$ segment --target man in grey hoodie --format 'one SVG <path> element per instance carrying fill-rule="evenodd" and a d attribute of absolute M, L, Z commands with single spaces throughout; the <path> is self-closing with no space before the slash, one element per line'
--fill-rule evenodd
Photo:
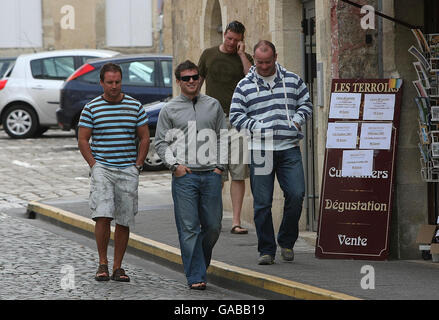
<path fill-rule="evenodd" d="M 222 195 L 221 176 L 224 166 L 220 164 L 228 162 L 220 161 L 220 157 L 227 159 L 226 155 L 221 155 L 221 141 L 226 139 L 220 139 L 221 129 L 227 134 L 227 126 L 224 113 L 218 100 L 206 95 L 198 94 L 199 77 L 198 66 L 188 60 L 177 66 L 175 73 L 176 81 L 181 89 L 181 94 L 166 104 L 159 114 L 155 137 L 155 147 L 159 156 L 170 169 L 172 173 L 172 193 L 174 204 L 174 211 L 184 269 L 190 289 L 202 290 L 206 289 L 206 272 L 211 260 L 212 251 L 221 231 L 222 211 Z"/>

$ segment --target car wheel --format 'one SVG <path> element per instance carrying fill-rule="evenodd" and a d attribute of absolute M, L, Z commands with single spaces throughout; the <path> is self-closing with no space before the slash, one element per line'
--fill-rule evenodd
<path fill-rule="evenodd" d="M 22 139 L 32 137 L 34 136 L 38 128 L 38 121 L 37 116 L 35 112 L 30 106 L 24 105 L 15 105 L 7 110 L 4 116 L 3 121 L 3 125 L 4 129 L 8 135 L 12 138 L 17 139 Z"/>
<path fill-rule="evenodd" d="M 157 171 L 163 170 L 167 169 L 163 162 L 158 155 L 152 145 L 150 145 L 150 147 L 149 151 L 145 160 L 143 169 L 146 171 Z"/>

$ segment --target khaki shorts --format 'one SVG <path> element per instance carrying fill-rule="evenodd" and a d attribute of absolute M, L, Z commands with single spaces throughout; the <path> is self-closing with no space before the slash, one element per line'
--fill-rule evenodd
<path fill-rule="evenodd" d="M 233 128 L 230 124 L 229 118 L 227 118 L 229 133 L 230 137 L 229 141 L 228 154 L 228 164 L 222 175 L 222 181 L 228 181 L 229 171 L 232 180 L 244 180 L 249 177 L 249 168 L 248 163 L 249 159 L 248 144 L 246 135 L 242 132 L 238 132 L 236 128 Z"/>
<path fill-rule="evenodd" d="M 115 219 L 115 223 L 124 226 L 134 227 L 134 218 L 138 211 L 138 192 L 139 174 L 137 169 L 134 165 L 123 168 L 117 168 L 101 164 L 97 162 L 91 170 L 90 179 L 90 189 L 89 204 L 92 215 L 92 219 L 96 221 L 97 218 L 108 218 Z"/>

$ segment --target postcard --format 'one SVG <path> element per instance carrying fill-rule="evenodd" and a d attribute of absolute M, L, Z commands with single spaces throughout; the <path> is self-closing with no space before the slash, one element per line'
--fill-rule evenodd
<path fill-rule="evenodd" d="M 418 75 L 418 79 L 421 80 L 422 83 L 425 89 L 429 89 L 431 88 L 429 80 L 425 70 L 424 69 L 422 65 L 418 60 L 417 62 L 413 62 L 413 64 Z"/>
<path fill-rule="evenodd" d="M 420 152 L 425 163 L 427 163 L 429 158 L 428 155 L 428 154 L 425 149 L 421 143 L 418 143 L 418 145 Z"/>
<path fill-rule="evenodd" d="M 428 42 L 430 46 L 437 45 L 439 45 L 439 34 L 435 33 L 437 34 L 427 34 Z"/>
<path fill-rule="evenodd" d="M 418 94 L 418 96 L 427 98 L 428 96 L 425 89 L 422 84 L 420 80 L 415 80 L 417 81 L 412 81 L 412 82 L 416 89 Z"/>
<path fill-rule="evenodd" d="M 414 97 L 416 105 L 418 108 L 419 115 L 419 119 L 422 124 L 427 124 L 428 119 L 428 115 L 429 111 L 428 112 L 429 106 L 428 100 L 427 98 L 419 97 Z"/>
<path fill-rule="evenodd" d="M 433 158 L 434 157 L 439 157 L 439 143 L 431 143 L 431 149 Z"/>
<path fill-rule="evenodd" d="M 420 128 L 419 132 L 420 140 L 424 145 L 429 145 L 431 141 L 428 133 L 428 129 L 426 125 L 420 124 Z"/>
<path fill-rule="evenodd" d="M 426 71 L 428 71 L 430 70 L 430 66 L 428 61 L 427 60 L 417 48 L 413 46 L 411 46 L 408 50 L 412 55 L 416 57 L 416 58 L 423 66 Z"/>
<path fill-rule="evenodd" d="M 429 53 L 430 51 L 429 45 L 428 44 L 424 36 L 424 35 L 420 29 L 412 29 L 412 32 L 417 40 L 419 48 L 424 52 Z"/>
<path fill-rule="evenodd" d="M 430 64 L 431 68 L 430 71 L 433 72 L 439 72 L 439 58 L 430 58 Z"/>
<path fill-rule="evenodd" d="M 439 121 L 439 106 L 431 106 L 431 121 Z"/>

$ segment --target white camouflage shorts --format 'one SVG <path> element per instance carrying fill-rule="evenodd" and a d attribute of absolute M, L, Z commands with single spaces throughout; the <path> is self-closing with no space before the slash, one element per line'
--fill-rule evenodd
<path fill-rule="evenodd" d="M 97 162 L 91 169 L 90 176 L 90 188 L 89 205 L 92 215 L 92 219 L 96 221 L 96 219 L 101 217 L 115 219 L 115 223 L 124 226 L 134 227 L 134 218 L 138 211 L 138 193 L 139 173 L 137 169 L 134 165 L 123 168 L 118 168 L 104 165 Z"/>

